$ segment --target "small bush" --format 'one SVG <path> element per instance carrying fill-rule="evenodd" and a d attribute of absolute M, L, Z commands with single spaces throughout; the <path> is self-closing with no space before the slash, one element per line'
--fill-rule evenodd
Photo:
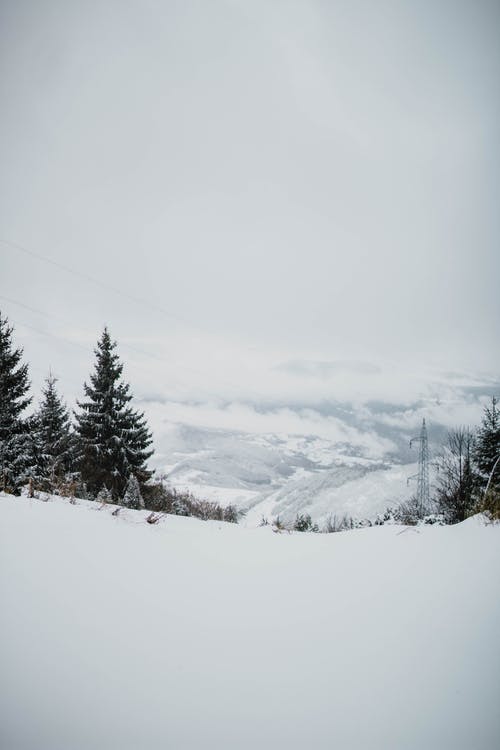
<path fill-rule="evenodd" d="M 188 492 L 181 492 L 167 485 L 164 477 L 158 481 L 147 484 L 143 491 L 145 508 L 155 513 L 164 513 L 188 517 L 194 517 L 204 520 L 214 520 L 232 523 L 238 523 L 239 519 L 244 515 L 243 511 L 239 511 L 234 505 L 223 506 L 214 501 L 200 500 Z"/>
<path fill-rule="evenodd" d="M 111 494 L 108 489 L 104 485 L 99 491 L 96 497 L 96 502 L 98 502 L 102 504 L 102 505 L 107 504 L 112 502 L 112 499 Z"/>
<path fill-rule="evenodd" d="M 73 490 L 73 495 L 75 498 L 92 501 L 95 501 L 95 496 L 87 487 L 86 483 L 78 480 L 74 482 L 72 486 Z"/>
<path fill-rule="evenodd" d="M 191 507 L 189 502 L 187 498 L 180 496 L 176 496 L 173 500 L 171 506 L 171 510 L 172 514 L 186 517 L 191 515 Z"/>
<path fill-rule="evenodd" d="M 482 513 L 488 517 L 493 522 L 500 522 L 500 492 L 493 488 L 491 488 L 479 501 L 477 504 L 477 512 Z"/>
<path fill-rule="evenodd" d="M 229 505 L 224 508 L 223 521 L 230 523 L 238 523 L 239 518 L 242 514 L 242 512 L 237 510 L 235 506 Z"/>
<path fill-rule="evenodd" d="M 141 509 L 145 507 L 144 501 L 138 480 L 134 474 L 130 474 L 121 504 L 132 509 Z"/>
<path fill-rule="evenodd" d="M 379 526 L 388 524 L 392 524 L 396 523 L 394 516 L 394 512 L 392 508 L 387 508 L 382 515 L 377 515 L 373 523 L 375 526 Z"/>
<path fill-rule="evenodd" d="M 56 493 L 63 497 L 73 498 L 77 495 L 78 484 L 75 478 L 68 478 L 59 482 Z"/>
<path fill-rule="evenodd" d="M 423 519 L 426 514 L 426 509 L 423 509 L 415 496 L 406 501 L 401 503 L 393 509 L 393 515 L 394 521 L 401 524 L 411 526 L 417 525 L 418 522 L 423 520 Z"/>
<path fill-rule="evenodd" d="M 297 514 L 293 527 L 294 531 L 305 532 L 318 532 L 319 528 L 317 524 L 313 523 L 310 514 Z"/>
<path fill-rule="evenodd" d="M 335 533 L 343 531 L 350 530 L 356 527 L 357 523 L 347 513 L 342 516 L 338 516 L 334 514 L 329 516 L 327 520 L 323 529 L 323 533 Z"/>
<path fill-rule="evenodd" d="M 288 530 L 288 528 L 285 523 L 281 520 L 280 516 L 278 515 L 273 521 L 272 525 L 273 527 L 273 531 L 278 532 Z"/>

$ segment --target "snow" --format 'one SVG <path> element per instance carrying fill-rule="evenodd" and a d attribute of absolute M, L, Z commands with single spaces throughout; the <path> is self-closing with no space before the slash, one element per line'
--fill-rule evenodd
<path fill-rule="evenodd" d="M 287 523 L 292 522 L 299 513 L 309 513 L 321 526 L 333 515 L 341 516 L 345 513 L 355 519 L 374 519 L 377 514 L 382 514 L 389 507 L 399 504 L 403 496 L 411 491 L 407 489 L 407 478 L 412 468 L 416 472 L 416 464 L 381 468 L 377 466 L 369 467 L 355 464 L 351 466 L 339 465 L 332 469 L 325 469 L 290 480 L 277 491 L 253 504 L 245 518 L 245 524 L 250 525 L 255 524 L 261 517 L 274 518 L 278 516 Z"/>
<path fill-rule="evenodd" d="M 247 525 L 256 525 L 263 516 L 292 522 L 297 513 L 309 513 L 321 526 L 330 515 L 342 516 L 346 514 L 358 519 L 373 519 L 389 507 L 409 499 L 415 491 L 415 484 L 408 485 L 407 478 L 416 473 L 415 455 L 411 456 L 412 464 L 405 455 L 382 462 L 373 456 L 362 455 L 351 445 L 341 445 L 318 437 L 280 434 L 253 434 L 235 431 L 213 430 L 178 425 L 169 428 L 168 439 L 160 438 L 161 452 L 154 458 L 160 476 L 166 470 L 168 481 L 178 490 L 191 492 L 197 497 L 212 500 L 224 505 L 231 504 L 247 512 Z"/>
<path fill-rule="evenodd" d="M 499 745 L 500 526 L 487 525 L 477 517 L 457 526 L 412 528 L 387 526 L 328 535 L 273 533 L 269 527 L 255 529 L 170 516 L 154 527 L 145 523 L 146 512 L 123 510 L 117 518 L 95 504 L 50 498 L 48 502 L 0 496 L 0 588 L 2 607 L 0 626 L 0 745 L 7 750 L 110 750 L 283 749 L 436 750 L 490 750 Z"/>

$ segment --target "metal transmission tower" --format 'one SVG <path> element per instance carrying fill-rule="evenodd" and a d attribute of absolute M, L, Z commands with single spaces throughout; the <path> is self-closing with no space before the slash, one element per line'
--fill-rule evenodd
<path fill-rule="evenodd" d="M 419 449 L 418 474 L 408 479 L 417 479 L 417 501 L 421 517 L 429 510 L 430 504 L 429 481 L 429 456 L 427 430 L 424 417 L 422 424 L 420 435 L 410 440 L 410 449 L 415 441 L 419 441 L 420 444 Z"/>

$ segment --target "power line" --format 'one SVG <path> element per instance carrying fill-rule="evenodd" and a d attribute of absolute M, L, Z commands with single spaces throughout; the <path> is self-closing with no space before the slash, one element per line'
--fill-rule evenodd
<path fill-rule="evenodd" d="M 117 288 L 90 275 L 72 268 L 67 265 L 54 260 L 21 244 L 0 238 L 0 243 L 38 259 L 62 270 L 67 273 L 85 280 L 124 298 L 132 301 L 141 307 L 146 306 L 155 311 L 200 332 L 209 333 L 198 325 L 171 313 L 152 302 L 143 299 Z M 138 353 L 164 363 L 170 367 L 174 366 L 197 375 L 207 376 L 205 372 L 183 365 L 176 364 L 163 358 L 141 350 L 131 345 L 119 343 L 121 345 Z M 10 300 L 3 295 L 2 298 L 21 306 L 33 312 L 50 317 L 56 317 L 15 300 Z M 230 388 L 235 384 L 219 377 L 220 381 Z M 52 335 L 53 339 L 65 340 L 74 345 L 75 342 Z M 38 332 L 47 335 L 51 335 L 39 330 Z"/>
<path fill-rule="evenodd" d="M 36 308 L 34 308 L 19 301 L 0 294 L 0 298 L 10 303 L 21 307 L 35 313 L 57 321 L 61 323 L 64 323 L 63 319 L 59 317 Z M 166 362 L 166 360 L 157 356 L 157 355 L 148 352 L 126 343 L 120 342 L 120 347 L 127 348 L 135 352 L 152 358 L 162 362 Z M 69 343 L 75 343 L 70 341 L 68 339 Z"/>
<path fill-rule="evenodd" d="M 54 339 L 60 342 L 81 348 L 85 351 L 88 356 L 89 352 L 89 347 L 65 337 L 58 336 L 26 323 L 15 320 L 9 315 L 9 320 L 17 326 L 27 328 L 37 333 Z M 48 371 L 34 365 L 30 362 L 29 366 L 30 370 L 34 370 L 46 375 Z M 55 374 L 57 378 L 61 380 L 61 376 L 56 373 Z M 35 308 L 27 308 L 33 310 Z M 0 296 L 4 298 L 1 294 Z"/>
<path fill-rule="evenodd" d="M 205 377 L 206 373 L 200 370 L 183 365 L 172 361 L 120 341 L 119 347 L 127 348 L 143 356 L 151 358 L 171 368 L 181 369 L 187 372 Z M 80 347 L 89 353 L 89 347 L 65 337 L 56 335 L 25 323 L 16 321 L 11 318 L 13 323 L 25 327 L 45 336 L 51 337 L 56 340 Z M 62 319 L 54 315 L 33 307 L 4 295 L 0 295 L 0 299 L 3 299 L 9 303 L 17 305 L 34 313 L 40 315 L 62 322 Z M 233 387 L 231 383 L 224 379 L 220 380 L 227 385 Z"/>
<path fill-rule="evenodd" d="M 37 314 L 45 315 L 49 318 L 49 314 L 27 305 L 17 300 L 12 299 L 6 296 L 0 294 L 0 298 L 12 304 L 17 305 Z"/>
<path fill-rule="evenodd" d="M 60 342 L 81 348 L 89 355 L 90 345 L 86 346 L 80 343 L 64 337 L 56 335 L 26 323 L 15 320 L 9 315 L 9 320 L 17 326 L 27 328 L 37 333 L 54 339 Z M 30 363 L 30 369 L 38 370 L 40 372 L 45 372 L 42 368 L 36 367 Z"/>
<path fill-rule="evenodd" d="M 194 329 L 205 332 L 201 326 L 168 311 L 149 300 L 138 297 L 111 285 L 84 272 L 74 269 L 67 265 L 54 260 L 40 253 L 14 242 L 0 238 L 0 243 L 47 263 L 67 273 L 99 286 L 131 301 L 141 306 L 146 306 L 153 310 Z"/>
<path fill-rule="evenodd" d="M 40 329 L 23 322 L 19 322 L 14 320 L 10 318 L 15 325 L 25 327 L 45 336 L 76 346 L 84 350 L 88 355 L 89 351 L 87 346 L 63 337 L 61 337 L 46 331 Z"/>

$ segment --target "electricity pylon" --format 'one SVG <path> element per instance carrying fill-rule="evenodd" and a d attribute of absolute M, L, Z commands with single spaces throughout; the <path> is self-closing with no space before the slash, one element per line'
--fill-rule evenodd
<path fill-rule="evenodd" d="M 420 445 L 419 447 L 418 474 L 408 479 L 417 479 L 417 501 L 421 518 L 428 511 L 430 506 L 429 483 L 429 456 L 427 430 L 424 417 L 419 437 L 415 437 L 410 440 L 410 449 L 415 441 L 419 441 Z"/>

